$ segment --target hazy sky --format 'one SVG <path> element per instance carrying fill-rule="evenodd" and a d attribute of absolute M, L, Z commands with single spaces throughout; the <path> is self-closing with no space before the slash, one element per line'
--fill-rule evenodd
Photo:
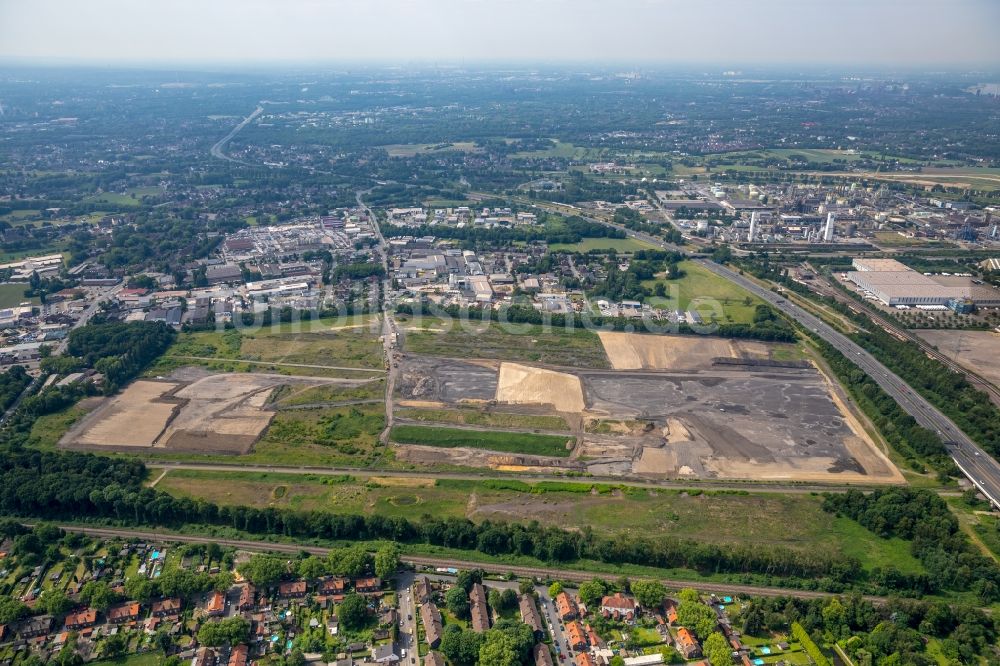
<path fill-rule="evenodd" d="M 86 62 L 269 63 L 335 60 L 412 62 L 545 61 L 612 61 L 622 63 L 791 63 L 1000 65 L 1000 0 L 0 0 L 0 58 L 40 58 Z"/>

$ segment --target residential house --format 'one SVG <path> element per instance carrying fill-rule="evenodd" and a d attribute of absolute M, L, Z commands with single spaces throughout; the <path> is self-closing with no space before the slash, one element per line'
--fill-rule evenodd
<path fill-rule="evenodd" d="M 347 587 L 347 583 L 345 579 L 341 578 L 328 578 L 320 581 L 318 588 L 318 594 L 326 596 L 333 596 L 345 594 Z"/>
<path fill-rule="evenodd" d="M 543 643 L 537 643 L 532 650 L 532 655 L 535 666 L 554 666 L 551 652 L 549 646 Z"/>
<path fill-rule="evenodd" d="M 165 617 L 175 616 L 179 614 L 181 610 L 181 600 L 178 598 L 169 598 L 157 601 L 151 603 L 151 615 L 162 618 Z"/>
<path fill-rule="evenodd" d="M 597 666 L 596 662 L 590 653 L 586 652 L 582 652 L 577 654 L 574 659 L 576 666 Z"/>
<path fill-rule="evenodd" d="M 480 633 L 487 631 L 490 627 L 489 611 L 485 589 L 480 583 L 475 583 L 470 593 L 471 617 L 471 622 L 473 631 Z"/>
<path fill-rule="evenodd" d="M 356 580 L 354 585 L 357 592 L 362 594 L 369 593 L 376 593 L 381 591 L 382 585 L 381 579 L 377 577 L 373 577 L 369 578 L 364 578 Z"/>
<path fill-rule="evenodd" d="M 139 618 L 141 607 L 138 602 L 128 602 L 109 608 L 106 615 L 108 623 L 119 624 L 135 621 Z"/>
<path fill-rule="evenodd" d="M 633 622 L 636 616 L 637 605 L 634 599 L 619 592 L 612 595 L 602 597 L 600 612 L 604 617 L 629 623 Z"/>
<path fill-rule="evenodd" d="M 87 608 L 81 611 L 67 615 L 64 624 L 65 629 L 71 631 L 78 630 L 94 626 L 97 622 L 97 610 L 92 608 Z"/>
<path fill-rule="evenodd" d="M 586 633 L 578 621 L 571 621 L 566 623 L 565 627 L 567 640 L 571 649 L 576 650 L 583 650 L 589 645 Z"/>
<path fill-rule="evenodd" d="M 246 644 L 239 644 L 232 648 L 228 662 L 228 666 L 248 666 L 249 649 Z"/>
<path fill-rule="evenodd" d="M 413 585 L 413 592 L 415 603 L 422 604 L 430 600 L 432 593 L 430 581 L 427 576 L 418 576 Z"/>
<path fill-rule="evenodd" d="M 423 666 L 445 666 L 445 661 L 441 653 L 434 651 L 430 651 L 425 657 L 423 662 Z"/>
<path fill-rule="evenodd" d="M 556 596 L 555 602 L 557 611 L 560 618 L 564 621 L 571 620 L 577 618 L 579 614 L 579 610 L 575 601 L 564 590 Z"/>
<path fill-rule="evenodd" d="M 420 608 L 420 613 L 425 632 L 426 642 L 432 649 L 436 649 L 440 643 L 442 635 L 442 620 L 440 612 L 434 603 L 423 603 Z"/>
<path fill-rule="evenodd" d="M 223 592 L 215 591 L 209 595 L 206 605 L 205 610 L 209 617 L 216 617 L 224 615 L 226 603 L 226 597 Z"/>
<path fill-rule="evenodd" d="M 519 600 L 520 613 L 523 623 L 529 626 L 534 633 L 536 640 L 541 640 L 544 635 L 544 627 L 533 595 L 529 594 L 522 594 Z"/>
<path fill-rule="evenodd" d="M 378 664 L 386 664 L 398 662 L 400 658 L 395 652 L 394 647 L 392 643 L 391 643 L 374 646 L 371 651 L 373 661 Z"/>
<path fill-rule="evenodd" d="M 684 627 L 680 627 L 677 631 L 675 646 L 685 659 L 693 659 L 702 657 L 702 652 L 700 644 L 690 631 Z"/>
<path fill-rule="evenodd" d="M 48 615 L 41 615 L 43 616 L 30 617 L 16 624 L 13 629 L 18 636 L 23 639 L 28 639 L 40 636 L 45 635 L 51 632 L 54 621 L 53 617 Z"/>
<path fill-rule="evenodd" d="M 285 599 L 296 598 L 301 598 L 306 595 L 307 587 L 305 580 L 299 580 L 279 584 L 278 596 Z"/>
<path fill-rule="evenodd" d="M 252 610 L 255 605 L 255 587 L 251 584 L 248 583 L 241 587 L 239 599 L 237 603 L 237 610 L 241 612 L 246 612 Z"/>
<path fill-rule="evenodd" d="M 191 666 L 216 666 L 217 662 L 217 656 L 213 649 L 206 647 L 200 647 L 196 652 L 194 657 L 191 662 Z"/>

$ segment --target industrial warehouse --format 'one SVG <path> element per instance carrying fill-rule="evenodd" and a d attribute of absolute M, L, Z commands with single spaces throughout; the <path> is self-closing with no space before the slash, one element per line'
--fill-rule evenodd
<path fill-rule="evenodd" d="M 929 275 L 918 272 L 893 259 L 875 259 L 855 258 L 852 263 L 855 270 L 847 273 L 846 278 L 872 297 L 891 307 L 949 308 L 958 312 L 969 312 L 975 307 L 1000 307 L 1000 291 L 990 286 L 974 282 L 968 275 Z"/>

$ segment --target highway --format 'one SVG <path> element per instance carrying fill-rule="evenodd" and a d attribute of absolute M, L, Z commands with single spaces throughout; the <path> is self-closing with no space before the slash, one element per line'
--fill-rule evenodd
<path fill-rule="evenodd" d="M 815 316 L 804 311 L 782 296 L 763 287 L 726 267 L 709 260 L 695 260 L 710 271 L 739 285 L 756 295 L 827 341 L 864 371 L 922 426 L 938 434 L 958 468 L 992 504 L 996 508 L 1000 509 L 1000 464 L 977 445 L 949 419 L 859 345 Z M 598 218 L 584 218 L 592 221 L 625 231 L 631 237 L 648 242 L 667 250 L 683 250 L 648 234 L 632 231 Z"/>
<path fill-rule="evenodd" d="M 223 138 L 211 147 L 210 152 L 213 157 L 241 164 L 246 164 L 235 158 L 226 155 L 223 151 L 224 146 L 233 138 L 245 127 L 263 112 L 263 106 L 258 105 L 255 110 L 235 127 Z"/>
<path fill-rule="evenodd" d="M 801 309 L 782 296 L 763 287 L 730 269 L 709 260 L 699 260 L 700 264 L 716 274 L 734 282 L 767 302 L 828 342 L 865 372 L 922 426 L 939 434 L 958 467 L 994 506 L 1000 508 L 1000 464 L 978 446 L 949 419 L 859 345 L 815 316 Z"/>

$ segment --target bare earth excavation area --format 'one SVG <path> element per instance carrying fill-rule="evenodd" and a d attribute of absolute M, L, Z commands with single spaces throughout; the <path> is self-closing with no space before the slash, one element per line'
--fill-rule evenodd
<path fill-rule="evenodd" d="M 600 337 L 614 370 L 535 367 L 512 362 L 464 361 L 407 355 L 403 363 L 403 380 L 397 388 L 402 405 L 443 407 L 486 402 L 537 415 L 540 410 L 566 418 L 578 440 L 571 458 L 547 458 L 526 453 L 497 455 L 467 449 L 399 446 L 398 458 L 412 463 L 478 465 L 507 469 L 561 468 L 607 476 L 640 476 L 652 478 L 704 478 L 869 483 L 901 483 L 904 479 L 847 408 L 839 390 L 809 362 L 771 360 L 776 345 L 693 336 L 662 336 L 601 332 Z"/>
<path fill-rule="evenodd" d="M 174 372 L 165 380 L 137 380 L 119 394 L 107 399 L 66 433 L 60 441 L 62 447 L 133 450 L 139 448 L 153 448 L 201 453 L 244 454 L 249 452 L 271 422 L 275 412 L 266 408 L 268 398 L 276 387 L 289 384 L 314 385 L 355 381 L 254 373 L 230 373 L 214 374 L 191 368 L 185 368 Z"/>

